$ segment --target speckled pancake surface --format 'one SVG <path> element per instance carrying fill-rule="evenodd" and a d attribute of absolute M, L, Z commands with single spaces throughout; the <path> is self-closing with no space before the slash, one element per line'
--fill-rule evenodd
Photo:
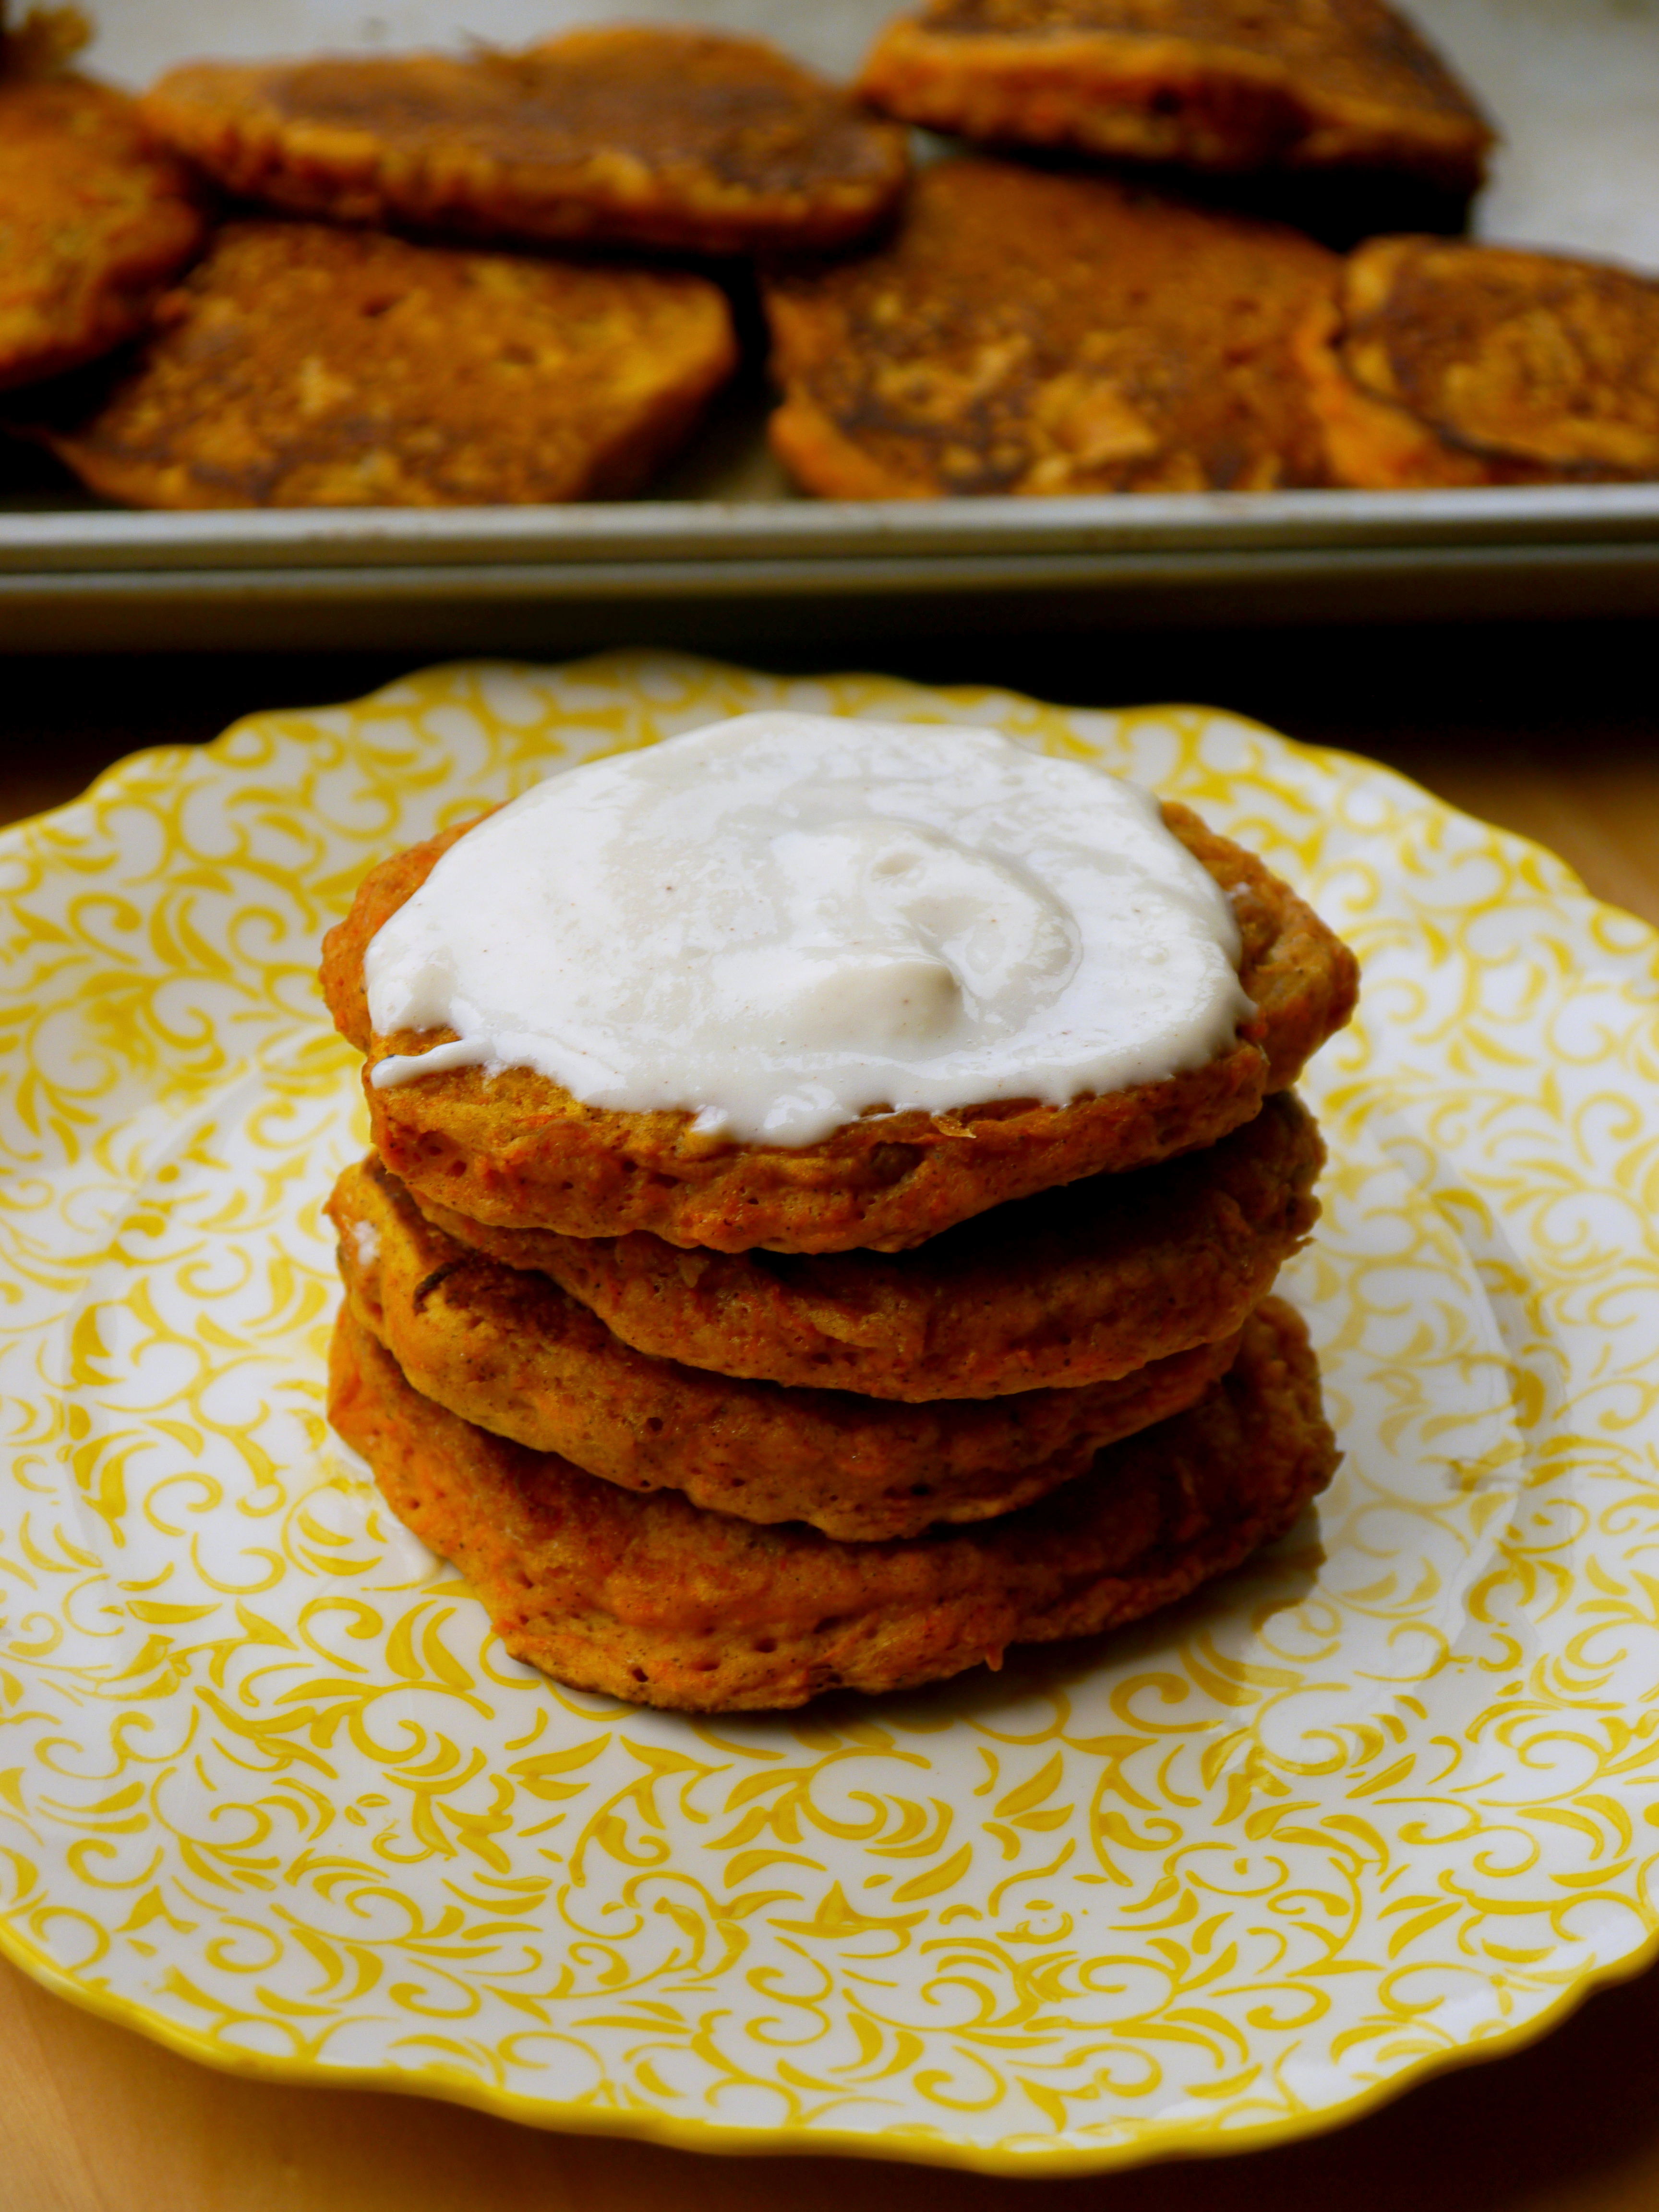
<path fill-rule="evenodd" d="M 729 309 L 719 288 L 697 275 L 422 246 L 379 234 L 308 223 L 244 221 L 221 228 L 204 260 L 159 307 L 156 331 L 88 417 L 52 431 L 52 447 L 94 489 L 134 505 L 175 509 L 326 506 L 436 506 L 557 501 L 632 491 L 680 444 L 738 360 Z"/>
<path fill-rule="evenodd" d="M 899 15 L 882 31 L 864 66 L 860 86 L 876 104 L 910 121 L 985 142 L 1074 146 L 1097 155 L 1221 170 L 1348 167 L 1407 171 L 1467 191 L 1480 182 L 1492 133 L 1471 95 L 1411 22 L 1382 0 L 1304 0 L 1265 9 L 1256 0 L 935 0 L 917 16 Z"/>
<path fill-rule="evenodd" d="M 773 447 L 804 489 L 828 497 L 861 498 L 1267 489 L 1325 483 L 1324 447 L 1291 354 L 1291 337 L 1314 303 L 1333 292 L 1340 264 L 1309 238 L 1283 227 L 1187 204 L 1106 176 L 1048 173 L 985 160 L 957 160 L 923 171 L 893 236 L 866 258 L 779 270 L 764 287 L 782 404 L 769 426 Z"/>
<path fill-rule="evenodd" d="M 1337 480 L 1359 489 L 1644 480 L 1659 475 L 1659 283 L 1617 265 L 1430 236 L 1373 238 L 1349 256 L 1338 297 L 1313 313 L 1295 344 Z"/>
<path fill-rule="evenodd" d="M 141 329 L 159 294 L 204 243 L 207 223 L 185 166 L 141 129 L 133 103 L 114 89 L 74 76 L 9 76 L 0 69 L 0 389 L 35 381 L 96 358 Z"/>
<path fill-rule="evenodd" d="M 1617 266 L 1431 237 L 1372 240 L 1352 256 L 1345 276 L 1343 360 L 1354 380 L 1368 394 L 1405 408 L 1447 441 L 1474 454 L 1527 463 L 1565 474 L 1583 471 L 1648 477 L 1659 473 L 1659 281 Z"/>
<path fill-rule="evenodd" d="M 842 245 L 868 228 L 894 204 L 908 170 L 903 132 L 762 41 L 686 27 L 623 26 L 583 29 L 519 52 L 479 48 L 468 56 L 337 57 L 287 64 L 193 64 L 170 72 L 147 94 L 143 110 L 153 127 L 233 191 L 295 211 L 347 221 L 423 226 L 499 240 L 614 241 L 716 252 Z"/>

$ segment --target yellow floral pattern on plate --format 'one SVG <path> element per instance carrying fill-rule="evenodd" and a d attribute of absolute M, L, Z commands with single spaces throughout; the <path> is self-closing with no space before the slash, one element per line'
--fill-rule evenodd
<path fill-rule="evenodd" d="M 0 1942 L 53 1987 L 209 2060 L 291 2078 L 413 2087 L 534 2119 L 720 2148 L 834 2148 L 1036 2172 L 1248 2142 L 1328 2124 L 1423 2069 L 1529 2031 L 1649 1946 L 1659 1854 L 1659 960 L 1650 932 L 1594 902 L 1550 855 L 1452 812 L 1393 775 L 1196 708 L 1091 714 L 860 676 L 787 683 L 674 655 L 614 655 L 555 670 L 467 664 L 415 676 L 349 708 L 254 717 L 208 748 L 139 756 L 70 808 L 0 837 L 6 921 L 0 1141 Z M 1172 1612 L 1102 1643 L 1027 1654 L 921 1695 L 714 1723 L 641 1712 L 550 1685 L 504 1655 L 465 1586 L 395 1525 L 321 1419 L 324 1348 L 337 1292 L 321 1198 L 364 1139 L 351 1056 L 326 1028 L 312 983 L 319 940 L 370 860 L 582 758 L 771 704 L 856 715 L 984 721 L 1186 799 L 1304 888 L 1362 954 L 1365 1004 L 1307 1086 L 1332 1145 L 1324 1222 L 1287 1285 L 1310 1316 L 1346 1458 L 1333 1489 L 1285 1543 Z"/>

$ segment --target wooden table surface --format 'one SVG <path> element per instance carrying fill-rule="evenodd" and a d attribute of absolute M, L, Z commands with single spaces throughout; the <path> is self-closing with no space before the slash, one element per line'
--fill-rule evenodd
<path fill-rule="evenodd" d="M 70 2008 L 0 1966 L 0 2212 L 753 2212 L 787 2203 L 794 2212 L 834 2212 L 852 2190 L 869 2212 L 911 2212 L 944 2199 L 962 2212 L 1025 2212 L 1038 2188 L 1054 2212 L 1298 2212 L 1303 2206 L 1379 2212 L 1648 2212 L 1659 2204 L 1659 1970 L 1596 1996 L 1554 2034 L 1516 2055 L 1440 2077 L 1351 2127 L 1281 2149 L 1079 2180 L 1030 2184 L 830 2160 L 708 2159 L 636 2144 L 541 2134 L 454 2107 L 392 2095 L 275 2087 L 213 2073 Z M 992 680 L 1080 704 L 1196 696 L 1247 711 L 1291 732 L 1387 760 L 1458 805 L 1554 847 L 1599 895 L 1659 923 L 1659 702 L 1650 632 L 1609 624 L 1517 629 L 1203 634 L 986 641 L 968 637 L 917 639 L 898 670 L 932 681 Z M 398 671 L 386 661 L 215 659 L 11 663 L 0 693 L 0 820 L 66 800 L 105 764 L 139 744 L 198 739 L 246 710 L 354 696 Z"/>

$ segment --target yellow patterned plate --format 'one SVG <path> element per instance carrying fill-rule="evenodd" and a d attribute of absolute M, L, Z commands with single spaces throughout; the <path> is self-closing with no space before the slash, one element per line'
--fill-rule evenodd
<path fill-rule="evenodd" d="M 52 1987 L 197 2057 L 270 2076 L 426 2090 L 546 2124 L 626 2131 L 710 2148 L 838 2148 L 1037 2172 L 1252 2142 L 1328 2124 L 1429 2068 L 1534 2032 L 1649 1944 L 1659 1855 L 1659 960 L 1648 930 L 1590 902 L 1563 866 L 1378 769 L 1197 709 L 1094 714 L 862 678 L 785 684 L 678 657 L 615 656 L 556 670 L 465 665 L 414 677 L 348 708 L 257 716 L 208 748 L 140 756 L 64 811 L 6 834 L 0 1185 L 0 1927 L 9 1954 Z M 395 1526 L 320 1419 L 325 1340 L 336 1295 L 320 1198 L 363 1139 L 350 1056 L 325 1028 L 312 984 L 318 939 L 369 859 L 577 759 L 747 708 L 781 703 L 851 714 L 984 720 L 1179 794 L 1310 891 L 1364 957 L 1365 1005 L 1309 1086 L 1333 1148 L 1323 1224 L 1290 1284 L 1312 1319 L 1346 1461 L 1316 1514 L 1253 1567 L 1133 1632 L 899 1699 L 829 1699 L 799 1717 L 696 1723 L 559 1691 L 505 1656 L 466 1587 Z"/>

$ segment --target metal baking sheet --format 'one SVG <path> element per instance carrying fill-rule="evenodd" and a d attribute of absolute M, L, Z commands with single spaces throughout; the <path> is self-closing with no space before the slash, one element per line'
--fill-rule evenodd
<path fill-rule="evenodd" d="M 0 492 L 0 644 L 14 649 L 190 645 L 552 648 L 648 634 L 671 641 L 722 642 L 910 629 L 919 623 L 1283 621 L 1659 610 L 1659 485 L 1384 494 L 1322 493 L 825 504 L 795 497 L 764 449 L 761 394 L 738 394 L 651 497 L 608 505 L 483 510 L 343 510 L 198 515 L 132 514 L 106 507 L 23 467 Z M 1492 179 L 1474 216 L 1480 236 L 1603 255 L 1659 270 L 1659 0 L 1418 0 L 1413 11 L 1477 90 L 1504 135 Z M 220 0 L 207 17 L 196 0 L 109 0 L 87 66 L 134 88 L 177 60 L 522 42 L 575 21 L 684 19 L 766 35 L 811 64 L 847 75 L 892 8 L 889 0 Z"/>

